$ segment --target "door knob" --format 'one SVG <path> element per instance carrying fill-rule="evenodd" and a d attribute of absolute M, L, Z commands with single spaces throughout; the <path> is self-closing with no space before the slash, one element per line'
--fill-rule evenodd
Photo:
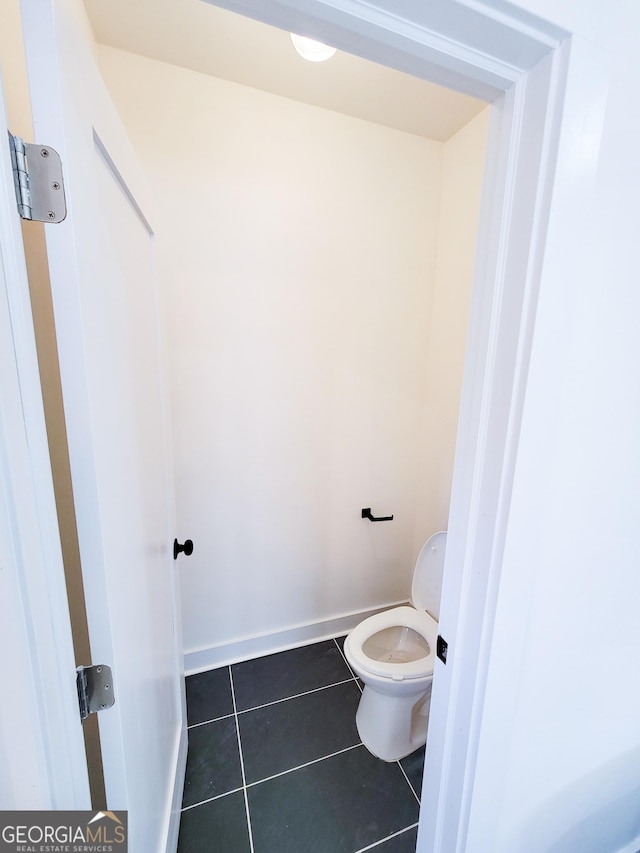
<path fill-rule="evenodd" d="M 177 539 L 174 539 L 173 552 L 174 560 L 176 560 L 179 554 L 184 552 L 185 556 L 190 556 L 193 552 L 193 544 L 192 540 L 188 539 L 182 544 L 179 543 Z"/>

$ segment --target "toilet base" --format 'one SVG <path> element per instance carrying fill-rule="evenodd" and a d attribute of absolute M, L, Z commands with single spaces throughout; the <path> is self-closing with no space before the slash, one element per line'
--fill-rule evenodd
<path fill-rule="evenodd" d="M 417 693 L 406 695 L 394 696 L 378 691 L 373 687 L 366 684 L 356 713 L 356 726 L 362 742 L 373 755 L 385 761 L 390 762 L 398 760 L 420 748 L 426 741 L 431 693 L 431 682 L 426 688 Z"/>

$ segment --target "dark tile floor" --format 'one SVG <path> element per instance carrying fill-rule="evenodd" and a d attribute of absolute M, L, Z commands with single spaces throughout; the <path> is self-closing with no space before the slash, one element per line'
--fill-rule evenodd
<path fill-rule="evenodd" d="M 359 853 L 371 850 L 375 853 L 415 853 L 424 748 L 399 762 L 387 763 L 374 758 L 359 741 L 354 719 L 362 688 L 343 657 L 341 640 L 326 641 L 187 677 L 189 747 L 178 853 Z"/>

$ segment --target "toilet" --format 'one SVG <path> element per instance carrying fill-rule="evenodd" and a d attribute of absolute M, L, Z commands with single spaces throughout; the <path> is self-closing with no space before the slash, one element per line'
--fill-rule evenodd
<path fill-rule="evenodd" d="M 349 665 L 365 684 L 356 715 L 356 725 L 362 742 L 374 756 L 386 761 L 395 761 L 413 752 L 426 742 L 431 690 L 437 642 L 440 598 L 446 542 L 446 531 L 433 534 L 422 547 L 415 566 L 411 594 L 412 606 L 400 606 L 371 616 L 364 620 L 349 633 L 344 643 L 344 652 Z"/>

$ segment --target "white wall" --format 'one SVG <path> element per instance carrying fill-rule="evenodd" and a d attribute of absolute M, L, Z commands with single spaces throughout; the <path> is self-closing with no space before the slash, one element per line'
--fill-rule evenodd
<path fill-rule="evenodd" d="M 155 187 L 177 277 L 168 284 L 169 345 L 172 383 L 179 535 L 193 537 L 196 552 L 182 567 L 185 647 L 194 650 L 406 600 L 417 549 L 413 534 L 417 504 L 423 511 L 419 533 L 424 538 L 446 522 L 469 281 L 447 293 L 446 256 L 438 254 L 440 203 L 444 145 L 111 49 L 101 47 L 98 56 L 105 79 Z M 451 408 L 441 455 L 447 461 L 437 497 L 417 500 L 426 481 L 419 477 L 419 458 L 425 441 L 426 393 L 434 381 L 428 358 L 451 370 L 454 403 L 435 401 Z M 430 356 L 431 305 L 443 318 L 454 300 L 460 333 L 440 336 Z M 391 524 L 372 525 L 359 517 L 362 506 L 396 517 Z M 484 122 L 479 120 L 469 138 L 482 145 Z M 482 153 L 471 157 L 467 172 L 481 171 Z M 474 175 L 468 201 L 477 204 L 478 176 Z M 455 156 L 445 159 L 448 181 Z"/>
<path fill-rule="evenodd" d="M 640 384 L 638 380 L 640 295 L 638 138 L 640 129 L 635 103 L 640 82 L 637 35 L 640 30 L 640 8 L 634 3 L 560 4 L 520 0 L 519 5 L 549 17 L 585 37 L 574 38 L 560 158 L 556 179 L 508 529 L 474 785 L 467 850 L 603 853 L 640 848 L 640 618 Z"/>
<path fill-rule="evenodd" d="M 447 529 L 462 380 L 480 198 L 482 186 L 487 130 L 490 108 L 486 109 L 448 140 L 443 147 L 442 186 L 431 320 L 428 337 L 428 352 L 425 366 L 426 380 L 419 452 L 417 457 L 419 488 L 416 495 L 414 543 L 415 558 L 422 545 L 435 530 Z"/>

